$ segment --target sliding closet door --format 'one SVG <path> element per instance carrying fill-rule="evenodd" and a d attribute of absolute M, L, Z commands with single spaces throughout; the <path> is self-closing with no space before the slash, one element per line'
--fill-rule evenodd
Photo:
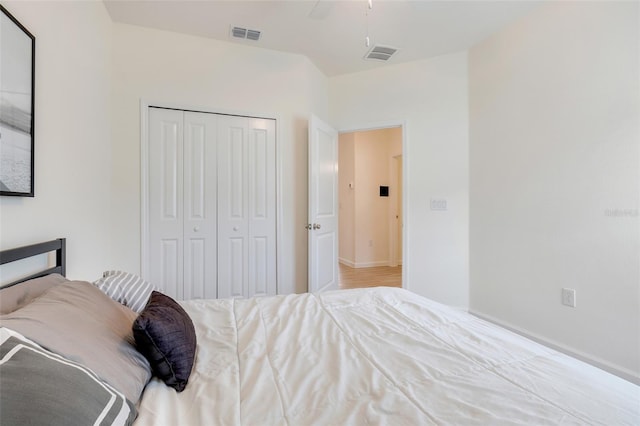
<path fill-rule="evenodd" d="M 248 297 L 258 295 L 276 295 L 276 193 L 275 170 L 275 120 L 251 119 L 242 117 L 222 116 L 219 118 L 218 135 L 218 297 Z"/>
<path fill-rule="evenodd" d="M 149 108 L 149 240 L 150 281 L 168 295 L 180 300 L 198 298 L 217 298 L 216 271 L 217 254 L 216 239 L 217 222 L 216 215 L 216 156 L 217 116 L 212 114 L 187 112 L 156 108 Z"/>

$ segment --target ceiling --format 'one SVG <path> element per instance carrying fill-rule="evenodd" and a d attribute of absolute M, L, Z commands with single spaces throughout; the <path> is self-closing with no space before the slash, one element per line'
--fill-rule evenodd
<path fill-rule="evenodd" d="M 448 0 L 438 1 L 372 0 L 373 8 L 368 11 L 367 0 L 297 0 L 281 1 L 261 0 L 257 1 L 177 0 L 103 0 L 113 21 L 194 35 L 252 46 L 306 55 L 327 77 L 365 70 L 389 64 L 407 62 L 465 50 L 527 13 L 541 1 L 489 1 L 475 0 L 470 1 Z M 367 26 L 371 44 L 388 46 L 400 49 L 388 62 L 382 62 L 362 59 L 369 49 L 365 44 Z M 234 39 L 229 35 L 232 25 L 261 31 L 260 41 Z"/>

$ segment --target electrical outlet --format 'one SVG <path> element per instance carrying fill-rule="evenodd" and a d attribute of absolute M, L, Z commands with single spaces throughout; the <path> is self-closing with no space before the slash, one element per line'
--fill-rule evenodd
<path fill-rule="evenodd" d="M 562 288 L 562 304 L 571 307 L 576 307 L 576 290 L 574 289 L 566 288 Z"/>
<path fill-rule="evenodd" d="M 373 240 L 369 240 L 369 247 L 373 247 Z"/>

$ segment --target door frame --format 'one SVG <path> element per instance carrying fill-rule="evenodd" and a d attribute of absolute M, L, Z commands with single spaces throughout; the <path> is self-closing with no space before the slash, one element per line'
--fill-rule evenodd
<path fill-rule="evenodd" d="M 156 101 L 141 98 L 140 103 L 140 238 L 140 266 L 141 276 L 145 279 L 149 278 L 149 214 L 148 210 L 149 196 L 149 184 L 148 180 L 149 166 L 149 136 L 148 132 L 149 118 L 149 108 L 154 107 L 186 111 L 237 116 L 249 118 L 268 119 L 275 120 L 276 152 L 276 281 L 276 294 L 279 294 L 282 270 L 281 264 L 282 260 L 280 255 L 282 246 L 282 183 L 282 154 L 279 142 L 281 138 L 280 118 L 278 114 L 241 111 L 220 108 L 188 105 L 170 102 Z"/>
<path fill-rule="evenodd" d="M 402 186 L 402 191 L 396 191 L 390 194 L 391 205 L 389 207 L 389 266 L 393 267 L 397 267 L 399 264 L 402 265 L 402 258 L 398 259 L 398 239 L 402 232 L 399 232 L 399 226 L 402 222 L 401 218 L 397 217 L 398 209 L 398 195 L 399 193 L 402 201 L 404 194 L 404 189 Z M 398 169 L 401 162 L 403 162 L 403 153 L 390 158 L 390 183 L 392 188 L 397 188 L 399 183 Z M 404 183 L 402 177 L 400 177 L 401 183 Z"/>
<path fill-rule="evenodd" d="M 409 155 L 408 142 L 407 144 L 409 130 L 405 119 L 383 121 L 347 124 L 336 128 L 339 134 L 385 129 L 389 128 L 400 127 L 402 132 L 402 154 L 403 158 L 402 179 L 403 192 L 402 199 L 402 263 L 403 267 L 402 274 L 402 288 L 409 289 L 407 277 L 408 275 L 409 262 L 407 260 L 409 257 L 409 234 L 406 230 L 410 229 L 410 224 L 408 220 L 407 210 L 409 195 L 407 189 L 407 182 L 409 166 L 408 155 Z"/>

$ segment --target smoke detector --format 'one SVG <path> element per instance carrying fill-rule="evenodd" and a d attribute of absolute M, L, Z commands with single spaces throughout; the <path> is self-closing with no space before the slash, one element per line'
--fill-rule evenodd
<path fill-rule="evenodd" d="M 261 35 L 261 31 L 243 28 L 242 27 L 232 26 L 231 29 L 230 34 L 232 38 L 247 39 L 247 40 L 258 41 Z"/>
<path fill-rule="evenodd" d="M 392 47 L 387 46 L 375 45 L 368 51 L 364 57 L 365 60 L 387 61 L 399 50 Z"/>

